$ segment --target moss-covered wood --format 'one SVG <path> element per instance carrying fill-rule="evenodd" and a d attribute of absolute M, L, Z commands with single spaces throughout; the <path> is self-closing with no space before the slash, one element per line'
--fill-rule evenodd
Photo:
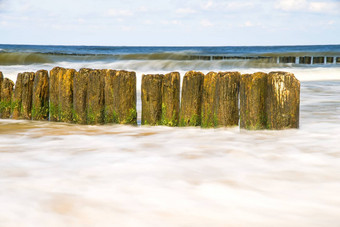
<path fill-rule="evenodd" d="M 32 119 L 35 120 L 48 120 L 49 116 L 49 82 L 48 71 L 44 70 L 40 70 L 36 72 L 33 87 L 32 109 Z"/>
<path fill-rule="evenodd" d="M 22 93 L 22 101 L 21 118 L 24 119 L 31 120 L 32 118 L 32 107 L 33 91 L 33 87 L 35 75 L 35 73 L 31 72 L 25 72 L 24 75 L 22 85 L 23 86 Z"/>
<path fill-rule="evenodd" d="M 73 122 L 73 78 L 76 71 L 73 69 L 67 69 L 59 67 L 54 67 L 50 72 L 50 120 L 53 121 L 69 122 Z"/>
<path fill-rule="evenodd" d="M 204 128 L 213 127 L 217 126 L 218 122 L 217 121 L 217 117 L 216 113 L 217 103 L 216 104 L 218 94 L 216 88 L 218 80 L 218 73 L 214 72 L 210 72 L 204 76 L 203 86 L 202 101 L 202 117 L 201 126 Z"/>
<path fill-rule="evenodd" d="M 142 107 L 142 122 L 141 120 L 142 125 L 160 125 L 162 116 L 162 82 L 164 75 L 160 74 L 149 74 L 145 75 L 142 75 L 141 95 Z"/>
<path fill-rule="evenodd" d="M 73 82 L 74 76 L 76 71 L 73 69 L 64 69 L 63 72 L 60 77 L 60 82 L 59 99 L 60 121 L 62 122 L 66 122 L 70 123 L 73 122 Z"/>
<path fill-rule="evenodd" d="M 15 86 L 13 102 L 12 104 L 13 112 L 12 118 L 15 119 L 25 119 L 30 120 L 32 116 L 32 104 L 33 86 L 35 74 L 32 72 L 25 72 L 23 73 L 19 73 L 17 77 L 17 80 Z"/>
<path fill-rule="evenodd" d="M 181 100 L 180 121 L 180 126 L 201 126 L 201 106 L 202 96 L 203 84 L 204 74 L 200 72 L 192 71 L 188 71 L 185 75 L 183 79 L 182 92 Z"/>
<path fill-rule="evenodd" d="M 116 76 L 116 70 L 107 70 L 107 71 L 105 75 L 105 79 L 104 98 L 105 99 L 104 102 L 105 106 L 104 121 L 106 123 L 118 123 L 118 117 L 114 107 L 114 95 L 115 97 L 114 90 L 114 80 Z"/>
<path fill-rule="evenodd" d="M 267 84 L 267 73 L 258 72 L 253 74 L 245 74 L 241 76 L 240 85 L 240 128 L 252 130 L 256 130 L 265 129 L 267 124 L 266 102 Z"/>
<path fill-rule="evenodd" d="M 3 75 L 1 71 L 0 72 L 0 103 L 1 101 L 1 96 L 2 84 L 4 77 L 3 79 Z"/>
<path fill-rule="evenodd" d="M 14 82 L 7 78 L 6 78 L 2 80 L 2 82 L 0 92 L 1 99 L 0 100 L 0 118 L 6 119 L 11 117 L 12 107 L 12 102 L 13 92 Z"/>
<path fill-rule="evenodd" d="M 73 119 L 74 123 L 81 124 L 87 124 L 87 99 L 88 85 L 89 75 L 92 70 L 93 69 L 83 68 L 76 72 L 74 76 L 73 87 L 73 104 L 74 112 Z"/>
<path fill-rule="evenodd" d="M 21 115 L 22 105 L 22 100 L 23 84 L 23 80 L 24 74 L 22 73 L 18 73 L 16 81 L 14 91 L 12 103 L 12 118 L 15 119 L 20 119 Z"/>
<path fill-rule="evenodd" d="M 59 113 L 59 107 L 60 105 L 59 100 L 60 80 L 61 73 L 66 69 L 64 69 L 60 67 L 54 67 L 50 72 L 50 90 L 49 88 L 50 94 L 50 108 L 49 113 L 50 111 L 50 118 L 49 116 L 50 121 L 58 121 L 60 120 Z"/>
<path fill-rule="evenodd" d="M 299 128 L 299 117 L 300 95 L 300 82 L 295 78 L 294 74 L 286 72 L 271 72 L 268 74 L 267 87 L 267 99 L 266 103 L 267 119 L 267 129 L 276 129 Z"/>
<path fill-rule="evenodd" d="M 116 119 L 115 122 L 121 124 L 128 124 L 137 125 L 136 97 L 136 73 L 122 70 L 120 71 L 108 70 L 106 74 L 109 74 L 112 79 L 113 104 L 112 107 L 113 119 Z"/>
<path fill-rule="evenodd" d="M 240 72 L 219 72 L 218 75 L 218 79 L 216 87 L 216 102 L 216 117 L 214 116 L 216 120 L 216 126 L 223 127 L 237 126 L 239 121 L 239 104 L 238 106 L 239 98 L 239 94 Z"/>
<path fill-rule="evenodd" d="M 177 72 L 170 72 L 172 73 L 165 74 L 163 78 L 162 87 L 162 110 L 161 123 L 162 125 L 171 126 L 178 126 L 179 121 L 180 95 L 180 74 Z"/>
<path fill-rule="evenodd" d="M 106 70 L 100 70 L 94 69 L 96 70 L 91 70 L 89 73 L 88 81 L 87 98 L 87 123 L 90 124 L 103 124 L 104 122 L 104 86 Z"/>

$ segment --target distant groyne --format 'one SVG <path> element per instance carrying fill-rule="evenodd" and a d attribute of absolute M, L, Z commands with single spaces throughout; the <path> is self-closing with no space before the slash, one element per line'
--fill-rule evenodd
<path fill-rule="evenodd" d="M 285 72 L 255 73 L 242 75 L 238 72 L 210 72 L 205 75 L 201 72 L 189 71 L 183 77 L 182 90 L 180 86 L 180 75 L 177 71 L 166 74 L 147 74 L 142 76 L 141 93 L 142 109 L 141 114 L 141 125 L 189 126 L 200 126 L 204 128 L 240 126 L 242 128 L 251 130 L 299 128 L 300 83 L 292 73 Z M 78 71 L 59 67 L 55 67 L 51 71 L 41 70 L 34 72 L 19 73 L 15 84 L 0 73 L 0 118 L 7 119 L 45 120 L 81 124 L 124 124 L 137 125 L 136 92 L 136 73 L 122 70 L 100 69 L 93 69 L 83 68 Z"/>

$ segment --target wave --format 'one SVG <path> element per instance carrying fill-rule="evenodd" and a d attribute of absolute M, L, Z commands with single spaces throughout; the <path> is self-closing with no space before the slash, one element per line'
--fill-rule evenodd
<path fill-rule="evenodd" d="M 191 65 L 198 65 L 202 64 L 215 66 L 217 61 L 217 65 L 228 66 L 261 67 L 276 67 L 282 65 L 296 64 L 298 57 L 309 56 L 325 56 L 330 57 L 333 59 L 331 63 L 340 63 L 339 52 L 317 52 L 313 53 L 309 52 L 303 52 L 295 53 L 291 52 L 281 53 L 251 54 L 236 55 L 226 54 L 205 54 L 200 52 L 190 51 L 165 52 L 143 53 L 108 54 L 75 53 L 49 52 L 12 52 L 0 51 L 0 65 L 22 65 L 67 62 L 104 62 L 108 63 L 126 61 L 144 61 L 144 64 L 152 63 L 153 64 L 163 63 L 165 68 L 168 64 Z"/>

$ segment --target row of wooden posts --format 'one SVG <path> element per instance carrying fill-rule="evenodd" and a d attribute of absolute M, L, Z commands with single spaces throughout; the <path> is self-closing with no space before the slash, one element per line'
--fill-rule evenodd
<path fill-rule="evenodd" d="M 180 75 L 177 71 L 166 74 L 148 74 L 142 76 L 141 98 L 142 104 L 141 125 L 150 125 L 183 126 L 220 127 L 238 126 L 247 129 L 275 129 L 298 128 L 299 124 L 300 83 L 291 72 L 278 72 L 246 74 L 242 75 L 238 72 L 210 72 L 205 75 L 200 72 L 188 71 L 183 78 L 181 101 L 180 97 Z M 40 70 L 35 73 L 31 72 L 19 73 L 15 84 L 0 73 L 0 118 L 24 119 L 33 120 L 45 120 L 83 124 L 107 124 L 112 123 L 137 125 L 136 96 L 136 72 L 109 70 L 102 70 L 82 68 L 78 71 L 59 67 L 55 67 L 49 72 L 45 70 Z"/>

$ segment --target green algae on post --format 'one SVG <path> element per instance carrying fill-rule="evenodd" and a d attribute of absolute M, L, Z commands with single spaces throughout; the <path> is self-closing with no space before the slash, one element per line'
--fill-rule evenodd
<path fill-rule="evenodd" d="M 75 73 L 75 69 L 67 69 L 59 67 L 54 67 L 50 72 L 50 121 L 70 122 L 68 123 L 73 122 L 73 78 Z"/>
<path fill-rule="evenodd" d="M 105 107 L 104 112 L 104 123 L 118 123 L 118 117 L 116 112 L 114 108 L 114 78 L 116 74 L 116 70 L 107 70 L 107 71 L 104 78 L 104 103 Z"/>
<path fill-rule="evenodd" d="M 113 94 L 112 107 L 112 112 L 113 116 L 111 118 L 117 123 L 121 124 L 125 124 L 136 125 L 137 123 L 136 97 L 136 73 L 131 71 L 127 71 L 121 70 L 120 71 L 108 70 L 107 74 L 110 74 L 112 81 L 112 90 Z"/>
<path fill-rule="evenodd" d="M 3 74 L 0 70 L 0 102 L 1 100 L 1 96 L 2 84 L 4 77 L 3 79 Z"/>
<path fill-rule="evenodd" d="M 14 94 L 13 93 L 12 110 L 12 118 L 15 119 L 19 119 L 21 115 L 22 103 L 22 92 L 23 86 L 22 88 L 23 77 L 23 73 L 19 73 L 16 80 Z"/>
<path fill-rule="evenodd" d="M 13 114 L 12 118 L 15 119 L 25 119 L 30 120 L 32 115 L 32 105 L 33 85 L 34 81 L 35 73 L 31 72 L 26 72 L 22 73 L 18 73 L 17 80 L 15 85 L 14 94 L 13 105 L 12 103 L 13 109 Z"/>
<path fill-rule="evenodd" d="M 180 74 L 177 72 L 170 72 L 172 73 L 165 74 L 163 78 L 162 87 L 162 110 L 161 123 L 162 125 L 171 126 L 178 126 L 179 121 L 180 95 Z"/>
<path fill-rule="evenodd" d="M 218 72 L 218 78 L 216 88 L 216 93 L 218 94 L 216 97 L 216 118 L 216 125 L 220 127 L 224 127 L 237 126 L 239 121 L 239 108 L 238 104 L 239 100 L 239 94 L 240 72 Z"/>
<path fill-rule="evenodd" d="M 96 70 L 91 70 L 89 73 L 88 81 L 87 98 L 87 105 L 86 103 L 87 111 L 87 123 L 90 124 L 103 124 L 104 122 L 104 107 L 105 109 L 104 102 L 104 82 L 106 71 L 107 70 L 102 70 L 94 69 Z"/>
<path fill-rule="evenodd" d="M 299 116 L 300 94 L 300 82 L 295 78 L 294 74 L 287 72 L 271 72 L 268 74 L 267 87 L 267 98 L 266 102 L 267 120 L 267 129 L 278 129 L 299 128 Z"/>
<path fill-rule="evenodd" d="M 204 74 L 200 72 L 192 71 L 188 71 L 185 75 L 183 79 L 182 94 L 181 100 L 180 121 L 179 126 L 201 126 L 201 105 L 203 85 Z"/>
<path fill-rule="evenodd" d="M 0 103 L 0 118 L 6 119 L 11 117 L 12 107 L 12 100 L 14 83 L 13 81 L 7 78 L 6 78 L 2 80 L 0 92 L 0 98 L 1 96 Z"/>
<path fill-rule="evenodd" d="M 44 70 L 40 70 L 36 72 L 33 87 L 32 108 L 32 119 L 35 120 L 48 120 L 49 114 L 49 82 L 48 71 Z"/>
<path fill-rule="evenodd" d="M 214 72 L 210 72 L 204 76 L 203 86 L 202 101 L 202 117 L 201 126 L 204 128 L 215 127 L 218 125 L 216 113 L 217 102 L 217 96 L 220 95 L 215 92 L 217 92 L 216 88 L 218 79 L 218 73 Z"/>
<path fill-rule="evenodd" d="M 149 74 L 145 75 L 142 75 L 141 93 L 142 107 L 142 118 L 141 125 L 160 125 L 162 116 L 162 82 L 164 75 L 160 74 Z"/>
<path fill-rule="evenodd" d="M 245 74 L 241 76 L 240 85 L 240 128 L 251 130 L 257 130 L 266 129 L 267 121 L 266 105 L 267 83 L 267 73 L 258 72 L 253 74 Z"/>
<path fill-rule="evenodd" d="M 93 69 L 82 68 L 77 72 L 75 73 L 73 83 L 73 109 L 74 107 L 73 116 L 73 122 L 79 124 L 87 124 L 87 92 L 88 88 L 89 72 Z"/>

